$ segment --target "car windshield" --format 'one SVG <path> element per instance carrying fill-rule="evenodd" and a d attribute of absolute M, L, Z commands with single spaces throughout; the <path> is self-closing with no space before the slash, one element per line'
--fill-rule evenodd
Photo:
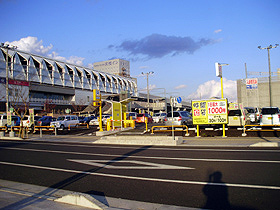
<path fill-rule="evenodd" d="M 252 108 L 246 108 L 247 112 L 250 113 L 255 113 L 255 110 Z"/>
<path fill-rule="evenodd" d="M 38 120 L 41 121 L 47 120 L 47 117 L 45 116 L 41 118 Z"/>
<path fill-rule="evenodd" d="M 155 117 L 160 116 L 160 113 L 155 113 L 153 116 Z"/>
<path fill-rule="evenodd" d="M 263 108 L 262 110 L 262 114 L 275 114 L 279 113 L 279 109 L 277 108 Z"/>
<path fill-rule="evenodd" d="M 143 117 L 145 115 L 143 114 L 137 114 L 137 117 Z"/>
<path fill-rule="evenodd" d="M 241 116 L 241 110 L 230 110 L 228 114 L 228 116 Z"/>
<path fill-rule="evenodd" d="M 57 121 L 61 121 L 65 119 L 65 117 L 63 116 L 61 116 L 57 118 Z"/>
<path fill-rule="evenodd" d="M 173 112 L 173 117 L 179 117 L 180 116 L 179 112 Z M 167 115 L 167 117 L 172 117 L 172 113 L 170 111 Z"/>

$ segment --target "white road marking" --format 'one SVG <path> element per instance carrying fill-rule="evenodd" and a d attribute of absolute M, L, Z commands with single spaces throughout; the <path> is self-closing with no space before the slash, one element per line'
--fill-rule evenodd
<path fill-rule="evenodd" d="M 176 158 L 170 157 L 152 157 L 144 156 L 124 155 L 121 154 L 117 155 L 103 154 L 97 153 L 93 154 L 91 153 L 75 152 L 71 152 L 56 150 L 57 151 L 51 150 L 29 149 L 21 148 L 12 148 L 0 147 L 1 149 L 14 150 L 30 151 L 37 152 L 55 153 L 66 154 L 82 155 L 95 156 L 114 157 L 131 158 L 150 159 L 167 160 L 171 160 L 190 161 L 195 161 L 214 162 L 234 162 L 253 163 L 274 163 L 279 164 L 280 162 L 280 160 L 248 160 L 228 159 L 213 159 L 209 158 L 205 159 L 199 158 L 188 158 L 174 157 Z"/>
<path fill-rule="evenodd" d="M 259 189 L 280 190 L 280 186 L 274 186 L 254 185 L 241 184 L 223 183 L 212 183 L 196 181 L 178 180 L 161 179 L 153 178 L 140 177 L 109 174 L 99 173 L 87 171 L 82 171 L 66 169 L 57 168 L 41 166 L 33 165 L 22 164 L 18 163 L 0 162 L 0 164 L 16 166 L 22 167 L 37 168 L 35 169 L 49 170 L 65 172 L 72 173 L 77 173 L 96 176 L 102 176 L 114 178 L 129 179 L 133 180 L 150 181 L 160 182 L 171 183 L 184 184 L 203 185 L 224 186 L 231 187 L 248 188 Z"/>
<path fill-rule="evenodd" d="M 170 165 L 164 164 L 153 163 L 141 161 L 127 160 L 82 160 L 68 159 L 66 160 L 84 164 L 101 167 L 101 168 L 114 169 L 194 169 L 194 168 L 179 166 Z M 113 163 L 125 163 L 141 165 L 147 165 L 145 166 L 122 166 L 110 165 Z M 104 164 L 99 164 L 101 163 L 106 163 Z"/>
<path fill-rule="evenodd" d="M 251 149 L 247 150 L 243 149 L 216 149 L 190 148 L 183 148 L 184 146 L 178 148 L 172 147 L 174 148 L 166 147 L 156 147 L 147 145 L 146 148 L 147 146 L 146 150 L 159 150 L 178 151 L 205 151 L 205 152 L 209 151 L 230 152 L 266 152 L 279 153 L 280 151 L 280 150 L 263 149 L 257 150 Z M 102 146 L 104 145 L 93 145 L 86 143 L 86 145 L 84 144 L 81 145 L 77 144 L 71 144 L 63 143 L 65 144 L 52 143 L 48 143 L 32 142 L 32 144 L 40 145 L 44 145 L 63 146 L 79 147 L 96 148 L 104 148 L 108 149 L 112 148 L 119 149 L 141 149 L 145 150 L 145 146 L 141 147 L 142 146 L 137 147 L 129 146 L 125 147 L 108 145 Z M 21 142 L 17 143 L 20 144 L 24 144 Z M 29 142 L 25 144 L 30 144 L 30 142 Z M 243 146 L 246 147 L 246 146 L 247 145 Z M 13 142 L 16 143 L 18 142 Z M 214 145 L 209 145 L 212 146 Z"/>

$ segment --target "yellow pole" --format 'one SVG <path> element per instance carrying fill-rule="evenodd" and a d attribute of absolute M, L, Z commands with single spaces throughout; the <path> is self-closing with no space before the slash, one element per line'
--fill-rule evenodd
<path fill-rule="evenodd" d="M 200 137 L 199 130 L 199 125 L 197 125 L 197 137 Z"/>
<path fill-rule="evenodd" d="M 221 98 L 223 99 L 224 98 L 223 91 L 223 80 L 221 75 Z M 226 137 L 225 132 L 225 124 L 223 124 L 223 137 Z"/>
<path fill-rule="evenodd" d="M 146 130 L 147 132 L 148 130 L 148 119 L 149 118 L 145 117 Z"/>
<path fill-rule="evenodd" d="M 103 131 L 102 124 L 102 104 L 100 101 L 99 106 L 99 115 L 100 113 L 99 120 L 99 131 Z"/>

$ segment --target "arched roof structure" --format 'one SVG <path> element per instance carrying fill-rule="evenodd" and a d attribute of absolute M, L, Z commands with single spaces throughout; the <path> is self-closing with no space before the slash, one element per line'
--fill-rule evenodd
<path fill-rule="evenodd" d="M 99 89 L 101 92 L 111 94 L 119 94 L 124 91 L 129 93 L 132 96 L 137 96 L 138 94 L 136 81 L 132 78 L 124 77 L 103 72 L 85 67 L 56 60 L 46 57 L 12 49 L 8 49 L 8 61 L 10 70 L 9 73 L 9 79 L 26 81 L 57 86 L 69 87 L 87 90 Z M 1 47 L 0 54 L 0 77 L 6 77 L 6 49 Z"/>

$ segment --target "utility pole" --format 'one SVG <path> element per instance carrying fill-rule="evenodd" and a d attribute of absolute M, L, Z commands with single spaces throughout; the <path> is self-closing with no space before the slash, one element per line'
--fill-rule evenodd
<path fill-rule="evenodd" d="M 154 73 L 152 70 L 151 72 L 143 73 L 142 71 L 142 75 L 145 76 L 146 76 L 147 80 L 147 103 L 148 115 L 149 113 L 149 75 L 155 74 Z"/>
<path fill-rule="evenodd" d="M 259 46 L 257 47 L 262 50 L 265 49 L 267 49 L 268 53 L 268 57 L 269 73 L 269 90 L 270 104 L 270 108 L 272 105 L 272 92 L 271 88 L 272 90 L 271 85 L 271 73 L 270 58 L 270 49 L 275 48 L 278 46 L 279 46 L 279 44 L 275 44 L 275 46 L 270 45 L 267 47 L 261 48 L 263 47 Z"/>

